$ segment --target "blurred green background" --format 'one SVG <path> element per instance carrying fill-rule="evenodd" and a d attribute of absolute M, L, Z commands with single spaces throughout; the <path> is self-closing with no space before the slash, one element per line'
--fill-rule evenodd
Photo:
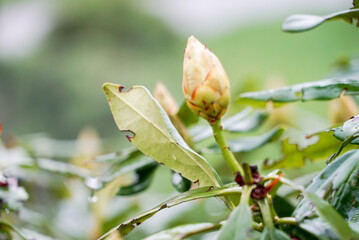
<path fill-rule="evenodd" d="M 188 36 L 192 34 L 209 47 L 219 57 L 231 80 L 233 97 L 242 91 L 254 90 L 307 81 L 319 80 L 329 73 L 338 59 L 355 56 L 355 48 L 359 35 L 355 27 L 339 21 L 326 24 L 313 31 L 300 34 L 290 34 L 281 32 L 281 22 L 289 15 L 299 11 L 310 13 L 330 13 L 329 9 L 342 10 L 336 8 L 350 6 L 351 2 L 335 3 L 327 3 L 321 11 L 319 3 L 295 10 L 278 1 L 260 4 L 255 9 L 251 3 L 249 10 L 239 8 L 236 4 L 228 15 L 227 21 L 222 21 L 228 9 L 216 0 L 208 2 L 209 9 L 198 7 L 198 1 L 186 14 L 186 5 L 191 6 L 188 1 L 183 2 L 184 7 L 176 9 L 179 2 L 149 1 L 65 1 L 1 1 L 0 6 L 0 118 L 5 134 L 10 133 L 17 135 L 39 132 L 45 132 L 56 138 L 75 138 L 83 127 L 92 126 L 104 137 L 113 137 L 119 134 L 114 123 L 101 87 L 104 82 L 112 82 L 121 84 L 128 88 L 133 85 L 145 85 L 151 92 L 157 81 L 164 82 L 180 104 L 183 100 L 181 88 L 183 52 Z M 326 108 L 311 102 L 321 116 L 326 116 Z M 231 18 L 237 12 L 249 18 Z M 283 10 L 278 12 L 279 5 Z"/>

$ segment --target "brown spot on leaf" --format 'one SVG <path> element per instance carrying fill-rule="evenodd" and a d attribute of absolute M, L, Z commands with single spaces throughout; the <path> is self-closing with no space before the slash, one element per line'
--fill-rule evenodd
<path fill-rule="evenodd" d="M 123 92 L 122 91 L 124 88 L 124 86 L 119 86 L 118 90 L 119 88 L 119 92 Z"/>
<path fill-rule="evenodd" d="M 132 134 L 132 136 L 131 136 L 128 134 L 125 135 L 127 139 L 131 142 L 132 142 L 132 138 L 134 138 L 136 134 L 132 131 L 130 130 L 121 130 L 121 132 L 127 132 Z"/>

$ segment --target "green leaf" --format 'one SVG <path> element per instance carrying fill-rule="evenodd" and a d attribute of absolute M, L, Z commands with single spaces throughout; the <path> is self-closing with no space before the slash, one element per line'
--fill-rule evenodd
<path fill-rule="evenodd" d="M 231 140 L 228 141 L 228 144 L 232 152 L 250 152 L 264 145 L 269 142 L 277 140 L 281 135 L 283 133 L 283 129 L 279 128 L 275 128 L 264 134 L 256 136 L 246 137 L 242 137 L 237 139 Z M 209 148 L 217 150 L 219 152 L 221 151 L 220 150 L 217 145 L 213 145 Z"/>
<path fill-rule="evenodd" d="M 152 235 L 144 239 L 145 240 L 181 240 L 193 235 L 205 232 L 212 231 L 216 230 L 220 228 L 222 224 L 218 223 L 217 224 L 209 223 L 197 223 L 195 224 L 189 224 L 178 226 L 177 227 L 162 231 L 158 233 Z"/>
<path fill-rule="evenodd" d="M 171 180 L 172 184 L 178 192 L 183 192 L 187 191 L 191 188 L 192 182 L 185 178 L 180 174 L 176 172 L 172 171 L 172 175 Z"/>
<path fill-rule="evenodd" d="M 305 192 L 305 197 L 307 197 L 314 205 L 320 217 L 322 217 L 330 226 L 333 231 L 337 234 L 340 239 L 344 240 L 348 240 L 359 239 L 359 233 L 355 232 L 351 229 L 349 225 L 343 218 L 329 203 L 322 199 L 318 197 L 315 193 L 311 192 Z"/>
<path fill-rule="evenodd" d="M 314 217 L 316 218 L 306 219 L 304 220 L 299 223 L 300 228 L 313 235 L 317 237 L 317 239 L 324 240 L 339 240 L 335 233 L 333 231 L 330 226 L 327 222 L 323 221 L 323 219 L 319 217 Z"/>
<path fill-rule="evenodd" d="M 120 188 L 117 193 L 118 196 L 123 196 L 132 195 L 143 191 L 147 189 L 150 185 L 152 181 L 154 173 L 158 165 L 156 162 L 152 162 L 152 164 L 147 165 L 136 170 L 135 174 L 136 178 L 135 182 L 130 185 L 125 186 L 121 187 Z"/>
<path fill-rule="evenodd" d="M 320 25 L 324 22 L 335 19 L 342 19 L 350 23 L 351 23 L 353 19 L 358 19 L 359 17 L 359 13 L 358 9 L 351 9 L 343 11 L 342 11 L 330 14 L 325 16 L 309 15 L 296 14 L 289 17 L 285 20 L 282 26 L 282 30 L 284 31 L 291 32 L 300 32 L 309 30 L 314 28 Z M 354 6 L 358 7 L 358 4 L 354 2 Z"/>
<path fill-rule="evenodd" d="M 193 124 L 198 122 L 199 121 L 199 117 L 191 111 L 188 107 L 187 103 L 185 101 L 181 106 L 177 114 L 177 115 L 184 124 L 185 126 L 189 126 Z"/>
<path fill-rule="evenodd" d="M 247 240 L 258 239 L 259 233 L 255 231 L 252 226 L 253 219 L 252 218 L 252 212 L 248 204 L 249 204 L 250 195 L 253 188 L 253 186 L 249 187 L 248 186 L 244 186 L 243 192 L 241 196 L 240 204 L 233 210 L 226 224 L 223 225 L 220 231 L 220 236 L 219 234 L 218 240 L 231 240 L 236 239 Z"/>
<path fill-rule="evenodd" d="M 86 179 L 86 182 L 89 187 L 94 190 L 99 190 L 105 187 L 109 183 L 121 176 L 125 174 L 139 170 L 139 169 L 153 166 L 153 165 L 157 163 L 150 158 L 137 151 L 129 155 L 127 159 L 120 161 L 114 162 L 111 166 L 108 171 L 106 171 L 98 177 L 91 177 Z"/>
<path fill-rule="evenodd" d="M 64 162 L 54 160 L 45 158 L 38 158 L 36 162 L 37 166 L 36 167 L 40 168 L 40 169 L 48 172 L 60 174 L 66 176 L 77 177 L 83 179 L 84 179 L 90 176 L 90 172 L 88 169 Z"/>
<path fill-rule="evenodd" d="M 291 238 L 284 232 L 277 229 L 274 229 L 273 233 L 273 237 L 271 237 L 270 230 L 266 227 L 265 227 L 262 234 L 261 239 L 262 240 L 291 240 Z"/>
<path fill-rule="evenodd" d="M 222 123 L 223 129 L 230 132 L 239 133 L 249 132 L 256 129 L 261 126 L 268 116 L 268 113 L 264 111 L 254 110 L 250 108 L 247 108 L 242 111 L 226 119 Z M 191 133 L 195 142 L 199 142 L 209 137 L 213 136 L 212 128 L 208 126 L 205 127 L 201 126 L 191 129 Z"/>
<path fill-rule="evenodd" d="M 355 9 L 359 8 L 359 0 L 353 0 L 353 8 L 351 9 Z"/>
<path fill-rule="evenodd" d="M 345 183 L 347 183 L 353 173 L 357 173 L 359 166 L 359 150 L 352 150 L 342 155 L 325 168 L 315 177 L 305 190 L 309 192 L 313 192 L 321 198 L 328 200 L 332 203 L 338 202 L 338 201 L 344 204 L 348 201 L 352 201 L 352 199 L 341 198 L 348 195 L 342 194 L 343 188 L 347 187 Z M 298 220 L 298 221 L 302 221 L 305 217 L 310 217 L 314 216 L 314 208 L 310 201 L 306 199 L 304 199 L 299 202 L 293 214 Z M 358 209 L 358 205 L 354 205 L 356 209 Z M 352 216 L 356 213 L 351 212 Z"/>
<path fill-rule="evenodd" d="M 273 161 L 267 159 L 264 163 L 264 168 L 268 169 L 279 168 L 292 168 L 301 167 L 305 165 L 305 161 L 308 160 L 312 162 L 324 160 L 328 159 L 332 154 L 336 152 L 341 144 L 330 132 L 321 132 L 312 135 L 308 135 L 308 138 L 315 136 L 319 139 L 317 142 L 306 147 L 300 150 L 297 144 L 292 144 L 288 142 L 288 139 L 283 140 L 282 145 L 282 151 L 283 155 L 280 159 Z M 354 148 L 353 146 L 348 146 L 344 150 L 345 152 Z"/>
<path fill-rule="evenodd" d="M 334 79 L 329 79 L 312 82 L 302 83 L 287 87 L 277 88 L 279 89 L 273 89 L 256 92 L 250 92 L 241 94 L 237 99 L 236 102 L 240 104 L 249 104 L 261 107 L 265 107 L 267 101 L 271 101 L 275 103 L 286 103 L 299 101 L 320 100 L 330 100 L 338 97 L 344 92 L 345 95 L 359 95 L 359 80 L 343 78 L 332 78 Z"/>
<path fill-rule="evenodd" d="M 105 234 L 98 239 L 105 239 L 108 235 L 117 230 L 119 230 L 121 235 L 125 235 L 132 231 L 135 226 L 137 226 L 154 215 L 155 214 L 163 209 L 172 207 L 182 203 L 202 198 L 206 198 L 239 194 L 243 191 L 241 187 L 228 187 L 221 189 L 214 187 L 202 187 L 200 188 L 194 189 L 178 195 L 145 212 L 141 213 L 130 219 L 122 223 Z"/>
<path fill-rule="evenodd" d="M 103 87 L 105 93 L 117 126 L 121 131 L 128 132 L 127 138 L 142 152 L 158 162 L 167 166 L 173 170 L 180 173 L 185 177 L 194 182 L 198 181 L 201 186 L 222 186 L 221 182 L 217 174 L 205 159 L 188 147 L 172 124 L 164 111 L 154 98 L 152 97 L 147 89 L 141 86 L 136 86 L 128 91 L 122 91 L 123 87 L 119 85 L 106 83 Z"/>
<path fill-rule="evenodd" d="M 333 136 L 337 138 L 337 139 L 341 141 L 345 141 L 346 140 L 346 136 L 345 138 L 343 131 L 343 127 L 342 126 L 338 127 L 332 128 L 326 131 L 329 132 L 333 131 Z M 356 138 L 351 141 L 351 144 L 359 145 L 359 138 Z"/>

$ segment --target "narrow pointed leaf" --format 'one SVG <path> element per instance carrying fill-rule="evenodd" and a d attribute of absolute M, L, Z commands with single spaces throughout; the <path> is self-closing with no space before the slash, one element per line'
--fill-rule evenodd
<path fill-rule="evenodd" d="M 177 227 L 162 231 L 158 233 L 152 235 L 144 239 L 145 240 L 179 240 L 184 239 L 190 236 L 205 232 L 213 231 L 218 229 L 223 225 L 220 223 L 215 224 L 211 223 L 197 223 L 195 224 L 190 224 L 178 226 Z"/>
<path fill-rule="evenodd" d="M 250 108 L 247 108 L 242 111 L 226 119 L 222 123 L 223 129 L 230 132 L 239 133 L 249 132 L 261 126 L 261 124 L 268 118 L 268 113 L 262 111 L 254 110 Z M 212 136 L 212 128 L 208 126 L 204 127 L 201 126 L 191 129 L 191 133 L 195 142 L 199 142 L 203 140 Z"/>
<path fill-rule="evenodd" d="M 314 28 L 318 26 L 327 21 L 335 19 L 342 19 L 350 23 L 351 23 L 353 18 L 358 20 L 359 16 L 359 12 L 358 9 L 350 9 L 348 10 L 342 11 L 331 14 L 324 16 L 310 15 L 306 15 L 298 14 L 290 16 L 285 20 L 282 26 L 282 30 L 284 31 L 291 32 L 300 32 L 309 30 Z"/>
<path fill-rule="evenodd" d="M 253 151 L 269 142 L 276 140 L 280 137 L 283 132 L 283 129 L 279 128 L 274 128 L 268 132 L 258 136 L 244 137 L 243 137 L 236 139 L 230 140 L 229 139 L 228 144 L 232 152 L 249 152 Z M 209 148 L 216 150 L 220 153 L 220 150 L 217 145 L 213 145 Z"/>
<path fill-rule="evenodd" d="M 267 101 L 271 101 L 275 103 L 287 103 L 299 101 L 320 100 L 329 100 L 337 98 L 341 95 L 343 91 L 345 95 L 359 95 L 359 80 L 354 79 L 340 78 L 336 78 L 334 79 L 329 79 L 312 82 L 302 83 L 287 87 L 277 88 L 279 89 L 273 89 L 256 92 L 250 92 L 241 94 L 237 99 L 237 103 L 242 104 L 248 104 L 253 105 L 259 107 L 264 107 Z"/>
<path fill-rule="evenodd" d="M 163 209 L 172 207 L 182 203 L 202 198 L 206 198 L 239 194 L 243 191 L 241 187 L 229 187 L 221 189 L 214 187 L 203 187 L 194 189 L 178 195 L 145 212 L 141 213 L 130 219 L 122 223 L 105 234 L 98 239 L 104 239 L 111 233 L 117 230 L 124 236 L 130 232 L 137 226 L 154 215 L 155 214 Z"/>
<path fill-rule="evenodd" d="M 336 159 L 328 166 L 321 171 L 311 182 L 306 189 L 306 191 L 313 192 L 323 199 L 333 201 L 339 201 L 343 203 L 349 200 L 348 199 L 340 198 L 341 194 L 337 195 L 342 191 L 342 187 L 346 187 L 345 184 L 351 178 L 349 178 L 353 173 L 357 173 L 359 166 L 359 150 L 352 150 L 342 155 Z M 299 221 L 303 220 L 306 217 L 310 217 L 314 215 L 314 208 L 310 201 L 306 199 L 304 199 L 299 202 L 293 214 Z M 355 211 L 359 210 L 357 206 Z M 350 198 L 349 201 L 353 201 Z M 339 198 L 336 200 L 334 199 Z"/>
<path fill-rule="evenodd" d="M 330 226 L 333 231 L 337 234 L 340 239 L 345 240 L 359 239 L 359 234 L 351 229 L 349 225 L 339 213 L 326 201 L 318 197 L 315 193 L 311 192 L 306 192 L 305 195 L 314 205 L 320 217 L 322 217 Z"/>
<path fill-rule="evenodd" d="M 142 152 L 158 162 L 167 166 L 173 170 L 180 173 L 185 177 L 194 182 L 198 181 L 201 186 L 220 186 L 222 185 L 217 174 L 205 159 L 188 147 L 172 124 L 164 111 L 154 98 L 152 97 L 147 89 L 141 86 L 136 86 L 126 92 L 122 91 L 123 87 L 119 85 L 106 83 L 103 87 L 105 93 L 116 123 L 119 129 L 124 132 L 128 132 L 127 138 Z"/>
<path fill-rule="evenodd" d="M 274 229 L 273 232 L 273 236 L 271 236 L 270 231 L 267 227 L 265 227 L 262 233 L 261 240 L 291 240 L 291 238 L 284 232 L 277 229 Z"/>
<path fill-rule="evenodd" d="M 248 201 L 253 187 L 246 186 L 241 196 L 240 204 L 234 209 L 229 218 L 226 224 L 222 226 L 220 234 L 217 240 L 230 240 L 237 239 L 246 240 L 259 239 L 259 233 L 255 232 L 252 226 L 253 219 L 252 218 L 252 212 L 248 204 Z"/>

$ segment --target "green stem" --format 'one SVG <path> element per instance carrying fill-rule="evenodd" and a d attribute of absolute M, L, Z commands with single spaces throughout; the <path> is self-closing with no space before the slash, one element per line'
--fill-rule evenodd
<path fill-rule="evenodd" d="M 274 239 L 274 226 L 273 219 L 271 211 L 269 204 L 270 204 L 267 198 L 265 198 L 258 201 L 258 204 L 260 208 L 264 225 L 266 227 L 267 227 L 270 232 L 271 238 L 272 239 Z"/>
<path fill-rule="evenodd" d="M 285 217 L 281 218 L 275 218 L 275 224 L 284 224 L 293 225 L 297 225 L 298 223 L 296 219 L 297 218 L 291 217 Z"/>
<path fill-rule="evenodd" d="M 241 175 L 245 177 L 245 174 L 242 167 L 240 165 L 236 159 L 234 155 L 230 150 L 226 139 L 224 135 L 220 120 L 217 120 L 216 122 L 210 123 L 213 130 L 214 136 L 217 143 L 228 166 L 234 175 L 235 173 L 239 171 Z"/>

